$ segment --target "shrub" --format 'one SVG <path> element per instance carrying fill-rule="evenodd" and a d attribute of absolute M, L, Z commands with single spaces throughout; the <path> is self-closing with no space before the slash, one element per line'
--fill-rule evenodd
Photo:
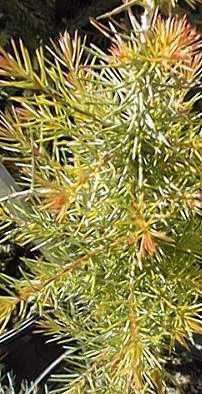
<path fill-rule="evenodd" d="M 137 21 L 129 8 L 129 17 L 133 28 L 128 32 L 118 32 L 114 21 L 106 28 L 98 21 L 93 23 L 109 37 L 111 43 L 106 53 L 93 45 L 87 49 L 76 33 L 73 39 L 66 33 L 45 50 L 38 48 L 33 64 L 21 41 L 18 49 L 13 41 L 13 56 L 1 49 L 0 68 L 0 86 L 27 89 L 25 96 L 12 98 L 17 104 L 1 114 L 0 141 L 5 153 L 2 158 L 12 172 L 22 190 L 2 198 L 1 221 L 5 240 L 9 238 L 23 246 L 28 244 L 41 251 L 41 256 L 31 259 L 23 259 L 21 279 L 17 279 L 1 274 L 1 285 L 9 295 L 0 298 L 0 316 L 4 328 L 13 311 L 19 308 L 19 320 L 31 315 L 40 315 L 39 328 L 59 341 L 76 340 L 74 349 L 67 352 L 65 363 L 74 365 L 74 373 L 68 370 L 60 378 L 61 393 L 140 393 L 163 392 L 167 380 L 164 368 L 166 356 L 174 347 L 176 341 L 185 346 L 195 332 L 202 333 L 200 317 L 201 272 L 200 268 L 201 248 L 201 118 L 192 109 L 199 96 L 184 100 L 190 88 L 199 82 L 202 55 L 198 52 L 201 44 L 199 35 L 185 18 L 156 16 L 143 33 L 138 31 Z M 143 18 L 148 16 L 147 7 Z"/>

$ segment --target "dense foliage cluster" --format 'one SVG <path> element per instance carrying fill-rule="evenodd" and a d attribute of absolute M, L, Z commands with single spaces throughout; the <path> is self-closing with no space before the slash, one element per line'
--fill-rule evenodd
<path fill-rule="evenodd" d="M 23 259 L 20 279 L 1 274 L 1 286 L 9 295 L 0 297 L 0 315 L 3 329 L 16 309 L 19 320 L 36 314 L 41 316 L 39 328 L 64 343 L 66 368 L 65 373 L 58 378 L 58 393 L 163 393 L 167 378 L 163 369 L 166 356 L 177 341 L 186 346 L 186 338 L 192 340 L 192 332 L 202 333 L 200 317 L 201 272 L 200 267 L 201 251 L 201 117 L 192 110 L 198 96 L 185 100 L 190 88 L 198 84 L 202 62 L 200 36 L 184 17 L 162 18 L 156 14 L 149 29 L 143 33 L 129 7 L 130 32 L 117 31 L 116 21 L 111 20 L 107 28 L 98 21 L 92 21 L 110 40 L 110 48 L 105 52 L 93 45 L 86 47 L 77 34 L 72 39 L 66 32 L 44 50 L 39 47 L 33 61 L 20 40 L 19 45 L 12 42 L 12 55 L 0 48 L 0 86 L 24 89 L 24 95 L 13 98 L 14 105 L 1 114 L 0 139 L 3 151 L 2 160 L 14 175 L 19 189 L 1 199 L 2 243 L 9 239 L 21 245 L 32 245 L 32 250 L 40 251 L 39 257 Z"/>

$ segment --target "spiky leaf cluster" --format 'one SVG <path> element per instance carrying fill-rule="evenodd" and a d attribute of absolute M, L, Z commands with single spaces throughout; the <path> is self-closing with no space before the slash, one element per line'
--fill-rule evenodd
<path fill-rule="evenodd" d="M 193 105 L 198 97 L 185 101 L 186 94 L 198 80 L 201 66 L 200 37 L 185 19 L 171 18 L 164 20 L 158 17 L 142 41 L 133 31 L 122 34 L 117 32 L 113 23 L 106 29 L 97 23 L 98 28 L 111 38 L 110 50 L 106 53 L 95 47 L 85 48 L 76 33 L 73 41 L 66 33 L 44 51 L 40 47 L 33 62 L 21 41 L 19 50 L 13 41 L 13 56 L 1 49 L 0 68 L 0 85 L 27 89 L 25 96 L 13 98 L 17 105 L 1 114 L 0 141 L 5 153 L 2 158 L 15 177 L 23 191 L 2 200 L 1 220 L 5 239 L 10 237 L 22 245 L 29 244 L 43 253 L 38 259 L 25 259 L 21 280 L 1 275 L 1 285 L 9 295 L 0 299 L 1 320 L 4 328 L 12 311 L 19 307 L 19 317 L 23 318 L 31 313 L 40 313 L 42 317 L 40 324 L 41 329 L 67 344 L 70 337 L 77 341 L 77 352 L 67 359 L 76 368 L 73 374 L 68 370 L 60 380 L 61 392 L 70 393 L 160 393 L 164 391 L 163 355 L 166 350 L 171 350 L 176 340 L 185 345 L 192 332 L 202 332 L 200 317 L 201 274 L 199 264 L 201 256 L 201 118 L 193 112 Z M 9 198 L 15 205 L 8 205 Z"/>

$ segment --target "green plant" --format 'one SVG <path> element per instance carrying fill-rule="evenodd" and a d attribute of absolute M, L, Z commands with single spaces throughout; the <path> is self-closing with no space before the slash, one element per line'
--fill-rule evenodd
<path fill-rule="evenodd" d="M 22 245 L 33 245 L 33 250 L 40 249 L 42 255 L 37 259 L 23 259 L 21 280 L 1 274 L 1 286 L 9 295 L 0 298 L 0 317 L 4 329 L 13 311 L 19 306 L 19 320 L 34 313 L 41 315 L 40 327 L 45 333 L 52 334 L 55 340 L 76 339 L 75 352 L 67 357 L 67 364 L 71 362 L 75 370 L 60 376 L 60 387 L 57 392 L 69 393 L 164 393 L 167 378 L 164 369 L 165 356 L 174 348 L 176 340 L 187 347 L 187 339 L 191 340 L 193 332 L 202 333 L 200 316 L 201 272 L 200 268 L 201 248 L 201 119 L 192 109 L 199 96 L 184 100 L 188 91 L 199 82 L 202 59 L 199 49 L 201 44 L 200 37 L 184 18 L 163 19 L 159 16 L 142 32 L 129 8 L 132 29 L 129 33 L 116 31 L 116 22 L 111 21 L 108 29 L 96 21 L 92 22 L 110 38 L 111 44 L 107 54 L 93 45 L 87 49 L 76 33 L 72 40 L 66 32 L 44 53 L 43 48 L 38 49 L 33 64 L 21 41 L 19 50 L 13 41 L 13 56 L 0 49 L 0 86 L 27 89 L 27 95 L 12 98 L 17 104 L 1 115 L 0 140 L 4 153 L 2 159 L 18 175 L 16 179 L 23 191 L 2 199 L 1 217 L 4 240 L 9 238 Z"/>

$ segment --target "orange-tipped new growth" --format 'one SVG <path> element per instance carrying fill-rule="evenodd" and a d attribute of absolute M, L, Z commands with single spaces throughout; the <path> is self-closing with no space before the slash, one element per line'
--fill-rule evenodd
<path fill-rule="evenodd" d="M 186 72 L 189 71 L 192 79 L 202 65 L 202 55 L 198 53 L 202 44 L 200 35 L 196 30 L 187 20 L 186 15 L 182 18 L 177 17 L 170 17 L 165 20 L 162 17 L 158 17 L 152 29 L 148 34 L 145 45 L 145 56 L 152 62 L 161 62 L 166 69 L 176 65 L 176 70 L 181 73 L 185 72 L 184 77 L 187 77 Z"/>
<path fill-rule="evenodd" d="M 180 18 L 177 16 L 165 19 L 159 16 L 153 21 L 151 28 L 146 34 L 144 44 L 140 43 L 139 49 L 135 37 L 127 42 L 123 41 L 120 36 L 117 36 L 117 42 L 113 44 L 110 50 L 114 61 L 119 64 L 127 63 L 137 58 L 154 63 L 161 64 L 167 71 L 172 67 L 173 72 L 174 71 L 184 79 L 190 81 L 194 79 L 198 73 L 202 65 L 202 54 L 199 52 L 202 46 L 201 35 L 196 30 L 188 21 L 186 16 Z"/>

